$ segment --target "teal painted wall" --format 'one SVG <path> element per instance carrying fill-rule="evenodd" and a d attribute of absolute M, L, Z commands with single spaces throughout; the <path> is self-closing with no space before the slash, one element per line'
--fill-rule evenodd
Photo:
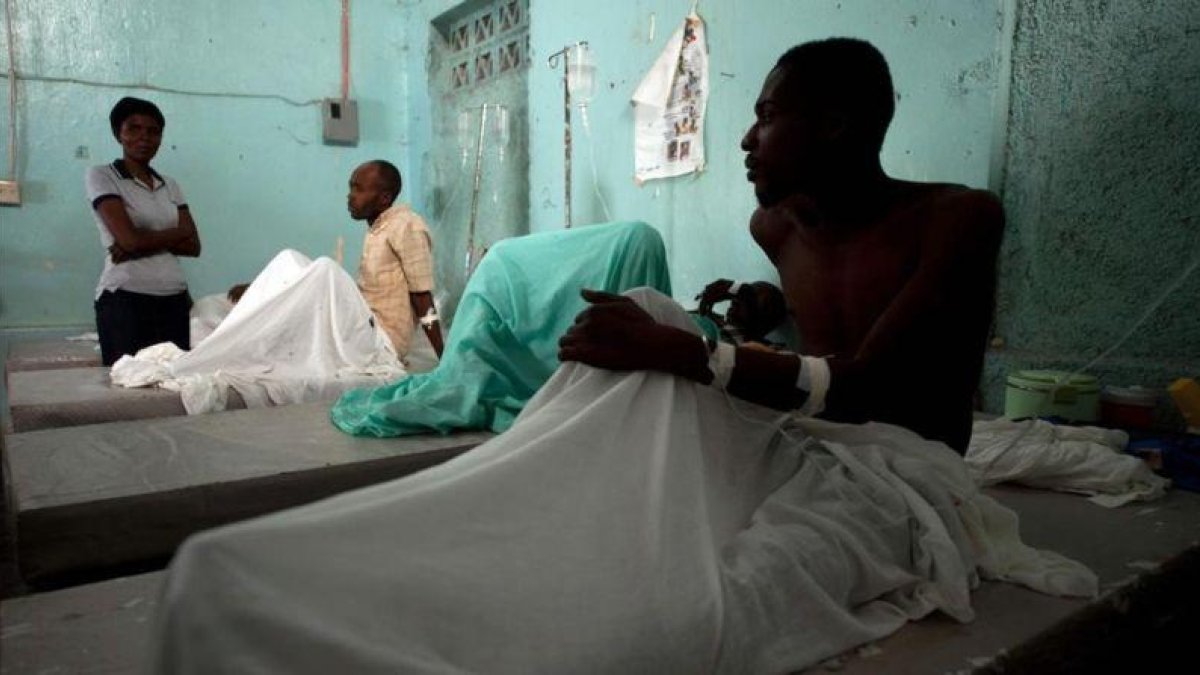
<path fill-rule="evenodd" d="M 168 120 L 156 168 L 180 181 L 196 216 L 205 249 L 201 258 L 184 262 L 193 296 L 216 292 L 250 279 L 277 250 L 289 246 L 311 255 L 332 255 L 338 235 L 345 237 L 345 266 L 352 272 L 357 266 L 364 226 L 349 219 L 344 207 L 348 175 L 359 162 L 376 157 L 391 158 L 408 177 L 405 31 L 395 1 L 357 0 L 352 3 L 352 94 L 359 102 L 361 140 L 357 147 L 323 146 L 318 106 L 295 106 L 274 98 L 241 98 L 233 95 L 275 95 L 301 102 L 340 95 L 340 3 L 336 1 L 290 3 L 268 0 L 158 1 L 41 0 L 13 3 L 17 70 L 27 76 L 155 85 L 168 88 L 230 94 L 196 96 L 20 78 L 18 100 L 20 172 L 24 204 L 20 208 L 0 207 L 0 328 L 91 324 L 91 297 L 103 261 L 98 235 L 81 183 L 85 168 L 120 155 L 107 123 L 108 109 L 124 94 L 155 100 Z M 7 83 L 0 123 L 8 128 Z M 0 166 L 7 166 L 7 148 L 0 146 Z"/>
<path fill-rule="evenodd" d="M 585 223 L 604 219 L 594 185 L 606 199 L 615 219 L 643 218 L 662 232 L 667 244 L 675 293 L 687 301 L 716 276 L 773 279 L 773 269 L 751 240 L 745 225 L 755 205 L 751 187 L 745 181 L 740 139 L 752 120 L 752 107 L 763 80 L 779 55 L 795 43 L 832 36 L 855 36 L 873 41 L 889 60 L 901 100 L 883 154 L 885 170 L 900 178 L 957 182 L 979 187 L 988 186 L 995 100 L 1000 80 L 1004 13 L 1000 0 L 868 2 L 749 0 L 700 2 L 699 13 L 706 22 L 711 67 L 706 136 L 707 170 L 701 174 L 634 185 L 631 95 L 691 6 L 688 0 L 637 0 L 612 4 L 533 0 L 534 61 L 530 75 L 530 220 L 533 231 L 563 226 L 562 71 L 548 69 L 545 55 L 579 39 L 590 42 L 597 66 L 597 92 L 590 110 L 593 142 L 588 140 L 577 123 L 573 186 L 574 222 Z M 588 144 L 594 148 L 598 178 L 593 181 Z"/>
<path fill-rule="evenodd" d="M 1066 0 L 1020 3 L 1012 52 L 1013 83 L 1003 196 L 1009 221 L 1003 253 L 996 331 L 1004 346 L 989 353 L 985 391 L 988 409 L 1002 410 L 1004 374 L 1025 367 L 1077 369 L 1117 341 L 1200 253 L 1200 70 L 1200 4 L 1155 2 L 1079 3 Z M 1165 387 L 1174 377 L 1200 375 L 1200 271 L 1185 279 L 1129 341 L 1090 371 L 1107 383 Z M 1165 402 L 1160 411 L 1167 417 L 1172 407 Z"/>

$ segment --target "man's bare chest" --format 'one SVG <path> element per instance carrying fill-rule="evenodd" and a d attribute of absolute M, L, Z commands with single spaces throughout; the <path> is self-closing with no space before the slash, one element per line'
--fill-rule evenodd
<path fill-rule="evenodd" d="M 845 354 L 855 351 L 874 325 L 886 312 L 914 274 L 918 263 L 917 243 L 910 237 L 904 238 L 888 232 L 870 232 L 858 237 L 820 239 L 797 237 L 784 246 L 777 261 L 783 290 L 806 350 L 828 354 Z"/>

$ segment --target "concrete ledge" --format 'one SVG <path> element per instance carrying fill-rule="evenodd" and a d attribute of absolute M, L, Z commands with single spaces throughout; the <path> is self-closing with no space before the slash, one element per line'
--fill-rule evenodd
<path fill-rule="evenodd" d="M 1085 563 L 1099 576 L 1103 598 L 1095 603 L 1040 594 L 1009 583 L 985 582 L 971 597 L 977 615 L 975 621 L 963 625 L 939 614 L 910 624 L 868 649 L 859 649 L 834 663 L 840 675 L 911 674 L 968 672 L 1000 662 L 1004 652 L 1015 654 L 1020 646 L 1042 640 L 1041 633 L 1075 619 L 1136 588 L 1140 582 L 1168 565 L 1200 542 L 1200 494 L 1174 490 L 1155 503 L 1133 503 L 1117 509 L 1102 508 L 1080 496 L 1001 485 L 985 491 L 1019 514 L 1023 541 L 1032 546 L 1053 550 Z M 1103 670 L 1048 669 L 1009 667 L 1004 673 L 1054 672 L 1111 672 Z M 1060 655 L 1065 659 L 1075 658 L 1085 643 L 1081 642 Z M 1139 648 L 1141 658 L 1154 658 L 1150 650 Z M 805 672 L 820 673 L 825 669 L 816 667 Z M 1187 591 L 1187 585 L 1178 586 L 1180 592 Z M 1191 603 L 1195 595 L 1182 600 Z"/>
<path fill-rule="evenodd" d="M 389 439 L 354 438 L 339 432 L 328 420 L 328 404 L 317 403 L 195 416 L 93 425 L 15 434 L 7 438 L 6 452 L 16 516 L 18 566 L 25 582 L 41 588 L 105 576 L 132 566 L 162 564 L 186 536 L 211 527 L 310 502 L 336 493 L 404 476 L 450 458 L 492 437 L 489 432 Z"/>
<path fill-rule="evenodd" d="M 152 621 L 163 573 L 157 572 L 5 601 L 0 606 L 0 672 L 4 675 L 64 674 L 87 675 L 134 673 L 148 673 Z"/>
<path fill-rule="evenodd" d="M 10 373 L 8 377 L 8 395 L 12 429 L 15 433 L 117 421 L 179 416 L 187 415 L 179 393 L 159 388 L 125 388 L 111 385 L 107 367 L 92 367 L 26 371 Z M 235 392 L 230 392 L 229 409 L 245 408 L 244 400 Z"/>
<path fill-rule="evenodd" d="M 102 366 L 101 354 L 95 342 L 66 340 L 65 338 L 49 339 L 22 340 L 18 338 L 10 343 L 7 351 L 5 364 L 7 373 L 53 369 Z"/>

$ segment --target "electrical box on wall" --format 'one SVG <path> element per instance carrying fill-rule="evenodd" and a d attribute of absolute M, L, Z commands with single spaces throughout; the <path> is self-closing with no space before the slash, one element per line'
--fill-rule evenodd
<path fill-rule="evenodd" d="M 330 145 L 357 145 L 359 137 L 357 102 L 351 99 L 325 99 L 322 104 L 323 132 L 324 143 Z"/>

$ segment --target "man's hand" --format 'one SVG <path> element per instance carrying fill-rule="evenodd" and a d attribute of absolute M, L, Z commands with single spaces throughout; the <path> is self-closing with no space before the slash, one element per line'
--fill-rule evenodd
<path fill-rule="evenodd" d="M 730 290 L 734 283 L 732 280 L 722 278 L 712 282 L 705 287 L 701 294 L 696 297 L 700 304 L 697 310 L 701 314 L 707 316 L 712 314 L 712 306 L 718 302 L 735 299 Z"/>
<path fill-rule="evenodd" d="M 684 376 L 706 382 L 712 377 L 707 368 L 707 351 L 701 338 L 678 329 L 660 324 L 628 297 L 584 289 L 582 295 L 591 305 L 578 315 L 574 324 L 560 340 L 559 359 L 563 361 L 576 361 L 595 367 L 611 370 L 655 370 Z"/>

